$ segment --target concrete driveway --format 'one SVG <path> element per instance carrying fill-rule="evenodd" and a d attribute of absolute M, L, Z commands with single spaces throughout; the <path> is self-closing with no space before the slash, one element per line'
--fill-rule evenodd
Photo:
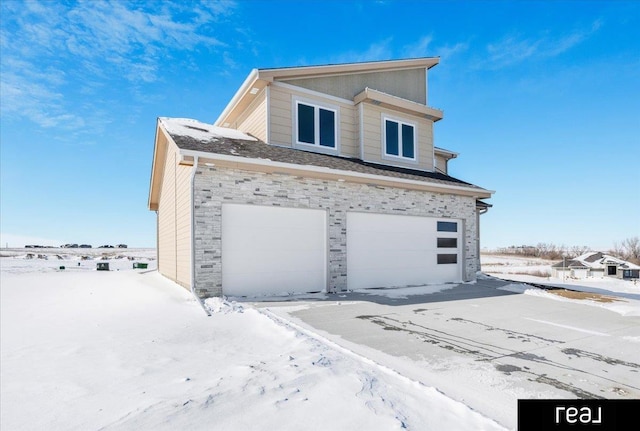
<path fill-rule="evenodd" d="M 321 300 L 285 302 L 263 302 L 254 304 L 293 322 L 307 327 L 342 346 L 412 379 L 434 387 L 510 428 L 515 428 L 517 419 L 517 400 L 537 398 L 579 398 L 640 399 L 640 317 L 626 316 L 579 301 L 565 301 L 498 290 L 509 282 L 497 280 L 483 280 L 473 284 L 463 284 L 440 292 L 403 298 L 390 298 L 381 292 L 326 295 Z"/>

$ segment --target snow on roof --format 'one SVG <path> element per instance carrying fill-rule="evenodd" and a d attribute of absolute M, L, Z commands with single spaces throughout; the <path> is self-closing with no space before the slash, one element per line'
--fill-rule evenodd
<path fill-rule="evenodd" d="M 578 261 L 588 267 L 593 268 L 603 268 L 608 265 L 616 265 L 621 267 L 625 269 L 640 269 L 640 266 L 634 264 L 615 257 L 610 255 L 604 254 L 600 252 L 588 252 L 573 259 L 574 261 Z"/>
<path fill-rule="evenodd" d="M 202 142 L 207 142 L 221 138 L 226 138 L 253 141 L 258 141 L 255 138 L 240 131 L 233 129 L 215 126 L 211 124 L 203 123 L 194 119 L 182 118 L 176 118 L 160 117 L 159 119 L 166 131 L 172 135 L 187 136 Z"/>

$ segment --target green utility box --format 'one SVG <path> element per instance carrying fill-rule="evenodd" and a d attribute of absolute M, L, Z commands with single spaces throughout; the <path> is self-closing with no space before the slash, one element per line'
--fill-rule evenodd
<path fill-rule="evenodd" d="M 97 270 L 100 271 L 109 271 L 109 263 L 107 262 L 98 262 L 97 265 Z"/>
<path fill-rule="evenodd" d="M 143 269 L 147 269 L 148 265 L 147 263 L 138 262 L 134 262 L 133 264 L 133 268 L 136 269 L 136 268 Z"/>

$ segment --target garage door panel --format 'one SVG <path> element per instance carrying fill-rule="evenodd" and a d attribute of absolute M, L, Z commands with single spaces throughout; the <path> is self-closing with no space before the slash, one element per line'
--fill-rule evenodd
<path fill-rule="evenodd" d="M 306 268 L 308 269 L 310 262 L 316 262 L 324 259 L 324 255 L 316 251 L 312 250 L 300 251 L 301 250 L 275 252 L 272 250 L 253 250 L 250 254 L 242 250 L 225 250 L 225 254 L 223 257 L 223 264 L 227 262 L 227 269 L 225 274 L 232 272 L 284 272 L 299 268 Z M 247 262 L 243 265 L 236 265 L 230 268 L 229 262 Z"/>
<path fill-rule="evenodd" d="M 347 216 L 347 262 L 348 288 L 353 289 L 375 287 L 394 287 L 435 283 L 461 281 L 460 263 L 461 259 L 460 244 L 460 232 L 438 232 L 437 227 L 438 218 L 397 215 L 377 214 L 350 212 Z M 437 237 L 451 237 L 458 238 L 458 248 L 437 248 Z M 457 254 L 459 264 L 437 264 L 437 257 L 439 253 L 448 254 Z M 459 231 L 462 223 L 458 220 L 448 220 L 457 222 Z"/>
<path fill-rule="evenodd" d="M 232 204 L 224 204 L 222 210 L 222 272 L 223 294 L 234 296 L 261 296 L 288 293 L 301 293 L 326 289 L 326 211 L 305 209 Z"/>
<path fill-rule="evenodd" d="M 227 250 L 264 250 L 272 252 L 275 245 L 280 249 L 297 250 L 303 251 L 308 250 L 316 250 L 323 247 L 325 242 L 323 229 L 290 229 L 286 228 L 272 229 L 264 229 L 260 227 L 252 226 L 245 228 L 237 227 L 225 229 L 227 236 L 232 235 L 234 240 L 230 243 L 226 244 Z M 286 235 L 283 234 L 283 230 L 288 231 Z"/>
<path fill-rule="evenodd" d="M 423 267 L 430 262 L 436 262 L 436 252 L 429 252 L 404 250 L 396 250 L 392 252 L 390 250 L 386 252 L 378 252 L 374 251 L 367 253 L 360 253 L 356 256 L 352 256 L 349 262 L 354 268 L 367 269 L 374 269 L 382 267 L 389 269 L 396 269 L 419 268 Z"/>
<path fill-rule="evenodd" d="M 325 290 L 324 275 L 324 271 L 314 271 L 316 272 L 288 270 L 290 271 L 274 271 L 273 269 L 269 271 L 254 271 L 250 273 L 244 272 L 231 272 L 226 274 L 224 283 L 233 286 L 246 286 L 240 293 L 224 293 L 233 296 L 259 296 L 297 292 L 300 288 L 301 279 L 306 280 L 304 292 L 316 292 Z M 256 277 L 261 278 L 260 287 L 252 290 L 247 287 L 253 285 Z"/>
<path fill-rule="evenodd" d="M 380 233 L 372 229 L 372 230 L 357 232 L 355 233 L 349 230 L 347 248 L 350 242 L 357 242 L 366 241 L 371 253 L 379 253 L 383 255 L 391 250 L 423 251 L 428 250 L 436 252 L 436 241 L 432 244 L 427 244 L 432 235 L 426 236 L 413 232 L 384 232 Z"/>

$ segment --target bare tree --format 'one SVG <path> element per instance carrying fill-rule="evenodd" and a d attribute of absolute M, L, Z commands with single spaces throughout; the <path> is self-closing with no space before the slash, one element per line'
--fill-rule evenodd
<path fill-rule="evenodd" d="M 612 248 L 608 251 L 608 255 L 609 254 L 616 257 L 623 258 L 624 253 L 622 247 L 616 242 L 614 242 Z"/>
<path fill-rule="evenodd" d="M 585 246 L 572 246 L 568 252 L 569 257 L 577 257 L 589 251 L 589 247 Z"/>
<path fill-rule="evenodd" d="M 636 262 L 640 261 L 640 238 L 636 236 L 637 237 L 626 238 L 622 243 L 621 247 L 624 253 L 625 259 L 631 261 Z"/>

